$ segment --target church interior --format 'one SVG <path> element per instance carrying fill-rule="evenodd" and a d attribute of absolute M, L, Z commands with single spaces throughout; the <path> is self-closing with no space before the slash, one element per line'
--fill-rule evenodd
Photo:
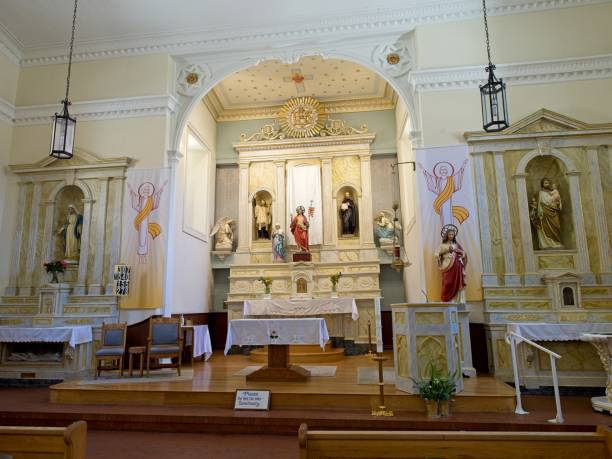
<path fill-rule="evenodd" d="M 388 0 L 321 2 L 176 1 L 0 0 L 0 458 L 278 457 L 283 458 L 501 458 L 612 457 L 612 27 L 612 3 L 608 0 Z"/>

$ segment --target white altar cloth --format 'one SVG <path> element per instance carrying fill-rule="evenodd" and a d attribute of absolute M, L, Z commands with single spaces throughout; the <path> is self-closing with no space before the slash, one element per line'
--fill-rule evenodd
<path fill-rule="evenodd" d="M 91 326 L 66 326 L 62 327 L 0 327 L 0 342 L 68 342 L 71 348 L 75 348 L 79 344 L 90 342 L 93 340 Z"/>
<path fill-rule="evenodd" d="M 323 350 L 329 338 L 325 320 L 321 318 L 299 318 L 295 319 L 245 319 L 231 320 L 229 323 L 224 354 L 227 354 L 233 345 L 259 345 L 282 344 L 319 344 Z"/>
<path fill-rule="evenodd" d="M 275 299 L 245 300 L 243 312 L 244 316 L 254 316 L 265 315 L 272 316 L 276 315 L 283 316 L 318 316 L 330 314 L 351 314 L 352 320 L 357 320 L 359 316 L 355 300 L 347 297 L 341 297 L 337 298 L 309 299 Z"/>
<path fill-rule="evenodd" d="M 194 325 L 193 328 L 194 335 L 193 336 L 193 357 L 195 358 L 204 355 L 207 361 L 212 355 L 212 347 L 209 330 L 207 325 Z"/>
<path fill-rule="evenodd" d="M 612 323 L 564 323 L 560 324 L 556 323 L 512 323 L 507 325 L 507 330 L 515 333 L 527 339 L 535 341 L 580 341 L 584 333 L 600 333 L 607 334 L 612 333 Z"/>

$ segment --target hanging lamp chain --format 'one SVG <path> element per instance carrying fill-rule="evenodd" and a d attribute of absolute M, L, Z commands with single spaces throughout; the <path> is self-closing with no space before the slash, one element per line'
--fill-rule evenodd
<path fill-rule="evenodd" d="M 487 50 L 488 62 L 489 67 L 493 67 L 492 61 L 491 58 L 490 43 L 489 38 L 489 31 L 488 26 L 487 15 L 486 0 L 483 0 L 483 11 L 484 21 L 486 40 L 486 46 Z"/>
<path fill-rule="evenodd" d="M 71 69 L 73 53 L 74 43 L 76 24 L 76 18 L 77 12 L 78 0 L 75 0 L 74 6 L 72 26 L 70 45 L 69 54 L 68 69 L 67 76 L 66 89 L 65 102 L 69 104 L 69 98 L 68 100 L 69 95 L 70 83 Z"/>

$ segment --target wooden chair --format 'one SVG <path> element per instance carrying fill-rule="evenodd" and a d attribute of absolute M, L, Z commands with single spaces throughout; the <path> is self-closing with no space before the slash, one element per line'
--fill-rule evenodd
<path fill-rule="evenodd" d="M 127 323 L 107 324 L 103 324 L 101 334 L 101 347 L 95 352 L 96 368 L 94 375 L 96 379 L 100 374 L 101 370 L 114 370 L 118 369 L 120 376 L 123 376 L 123 357 L 125 352 L 127 332 Z M 112 361 L 112 367 L 103 367 L 101 363 L 107 361 Z"/>
<path fill-rule="evenodd" d="M 16 459 L 33 458 L 62 459 L 86 459 L 86 451 L 87 424 L 83 421 L 78 421 L 66 427 L 10 427 L 0 426 L 0 457 L 5 456 Z"/>
<path fill-rule="evenodd" d="M 171 318 L 162 317 L 158 318 L 151 318 L 149 324 L 149 335 L 147 341 L 146 361 L 147 363 L 147 375 L 149 375 L 150 365 L 150 359 L 169 358 L 177 358 L 177 364 L 173 363 L 160 365 L 161 368 L 166 368 L 177 367 L 179 377 L 181 373 L 181 358 L 183 342 L 181 326 L 179 318 Z"/>

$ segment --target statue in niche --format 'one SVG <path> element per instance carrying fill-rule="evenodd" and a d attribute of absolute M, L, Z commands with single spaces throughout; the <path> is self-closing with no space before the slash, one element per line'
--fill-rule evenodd
<path fill-rule="evenodd" d="M 285 262 L 285 248 L 284 244 L 285 237 L 282 229 L 281 228 L 280 224 L 276 223 L 274 229 L 272 237 L 272 242 L 273 262 Z"/>
<path fill-rule="evenodd" d="M 375 225 L 374 229 L 376 235 L 379 239 L 380 244 L 393 244 L 394 240 L 395 233 L 395 229 L 392 217 L 388 213 L 384 211 L 380 211 L 374 221 Z"/>
<path fill-rule="evenodd" d="M 456 240 L 458 230 L 455 225 L 449 224 L 442 228 L 441 233 L 442 243 L 434 254 L 439 268 L 442 273 L 442 283 L 441 300 L 445 302 L 454 301 L 461 302 L 465 302 L 465 297 L 464 290 L 466 285 L 465 278 L 466 277 L 465 270 L 467 263 L 467 255 L 463 248 Z"/>
<path fill-rule="evenodd" d="M 296 293 L 303 293 L 301 294 L 307 293 L 307 283 L 306 279 L 302 278 L 298 278 L 296 281 Z"/>
<path fill-rule="evenodd" d="M 292 219 L 290 226 L 291 231 L 298 247 L 302 252 L 309 252 L 309 248 L 308 233 L 309 223 L 305 215 L 305 210 L 304 206 L 298 206 L 296 209 L 296 215 Z"/>
<path fill-rule="evenodd" d="M 216 223 L 211 232 L 210 237 L 215 236 L 215 250 L 231 250 L 233 246 L 233 234 L 232 225 L 235 221 L 230 217 L 221 217 Z"/>
<path fill-rule="evenodd" d="M 350 191 L 346 191 L 344 194 L 344 198 L 341 204 L 340 209 L 340 214 L 342 221 L 342 235 L 354 235 L 357 227 L 357 209 L 354 202 Z"/>
<path fill-rule="evenodd" d="M 537 232 L 539 249 L 554 249 L 563 248 L 561 237 L 561 232 L 560 213 L 562 209 L 562 204 L 561 197 L 556 186 L 551 179 L 544 177 L 539 184 L 541 188 L 537 195 L 533 197 L 530 207 L 530 219 Z"/>
<path fill-rule="evenodd" d="M 81 214 L 79 214 L 76 208 L 73 204 L 69 204 L 67 210 L 65 222 L 58 231 L 58 234 L 62 235 L 64 239 L 64 258 L 69 261 L 76 261 L 79 257 L 81 237 L 82 232 L 83 218 Z"/>
<path fill-rule="evenodd" d="M 261 199 L 257 201 L 254 210 L 254 216 L 256 224 L 257 230 L 257 239 L 270 239 L 269 227 L 271 223 L 271 215 L 269 207 L 265 200 Z"/>

